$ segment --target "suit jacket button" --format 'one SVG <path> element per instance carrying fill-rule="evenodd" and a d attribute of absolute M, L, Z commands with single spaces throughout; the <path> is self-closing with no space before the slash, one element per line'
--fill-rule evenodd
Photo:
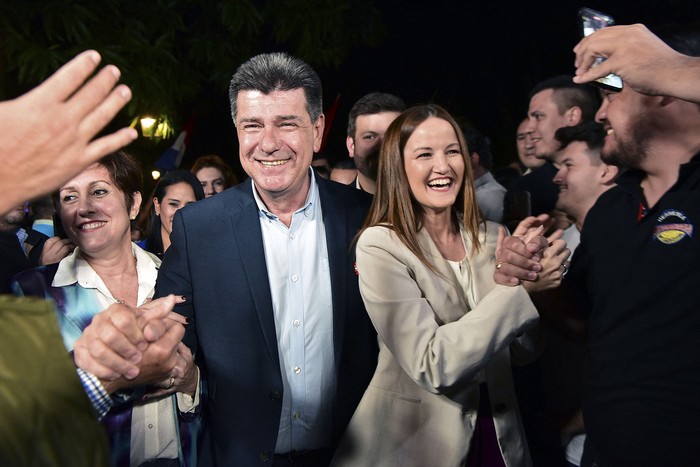
<path fill-rule="evenodd" d="M 261 451 L 259 455 L 261 461 L 265 462 L 269 460 L 270 458 L 270 456 L 268 452 L 264 451 Z"/>
<path fill-rule="evenodd" d="M 281 400 L 282 396 L 281 397 L 281 393 L 279 390 L 275 390 L 271 392 L 269 396 L 271 400 L 277 401 Z"/>

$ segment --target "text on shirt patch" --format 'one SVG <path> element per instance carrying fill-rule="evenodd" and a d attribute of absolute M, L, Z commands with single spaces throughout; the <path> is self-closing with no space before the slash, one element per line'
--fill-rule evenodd
<path fill-rule="evenodd" d="M 679 242 L 686 237 L 692 237 L 694 227 L 692 223 L 688 222 L 687 216 L 683 213 L 674 209 L 667 209 L 656 219 L 660 224 L 654 228 L 653 237 L 662 243 L 667 244 L 674 244 Z M 667 222 L 662 224 L 662 222 Z"/>

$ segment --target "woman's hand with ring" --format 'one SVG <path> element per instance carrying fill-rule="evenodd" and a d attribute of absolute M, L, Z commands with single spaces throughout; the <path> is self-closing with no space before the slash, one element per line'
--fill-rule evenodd
<path fill-rule="evenodd" d="M 158 384 L 154 385 L 154 390 L 148 392 L 144 398 L 148 399 L 178 392 L 187 394 L 193 397 L 199 383 L 199 371 L 197 367 L 194 363 L 192 354 L 188 347 L 184 344 L 180 343 L 177 348 L 177 362 L 167 379 Z"/>
<path fill-rule="evenodd" d="M 568 257 L 572 254 L 564 240 L 558 239 L 550 242 L 549 246 L 543 251 L 543 256 L 541 263 L 543 269 L 540 273 L 537 281 L 524 283 L 525 288 L 531 293 L 558 287 L 561 283 L 563 276 L 568 269 L 569 265 Z"/>

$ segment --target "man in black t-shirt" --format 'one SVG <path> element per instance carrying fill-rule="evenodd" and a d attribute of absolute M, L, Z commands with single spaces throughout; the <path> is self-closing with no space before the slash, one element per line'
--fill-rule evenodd
<path fill-rule="evenodd" d="M 560 314 L 577 305 L 589 304 L 588 341 L 583 390 L 583 407 L 587 436 L 583 466 L 677 466 L 698 465 L 700 457 L 700 311 L 700 243 L 696 230 L 700 217 L 700 105 L 667 96 L 646 96 L 625 85 L 619 93 L 604 91 L 604 101 L 596 116 L 607 131 L 602 154 L 603 161 L 629 168 L 618 180 L 618 186 L 603 194 L 587 215 L 581 241 L 568 274 L 561 288 L 545 296 L 535 298 L 539 306 L 560 305 Z M 496 279 L 503 283 L 505 276 L 524 278 L 531 265 L 526 259 L 530 255 L 520 240 L 512 238 L 505 243 L 498 260 L 510 258 L 504 251 L 518 252 L 526 257 L 501 263 Z M 700 31 L 696 29 L 676 29 L 673 35 L 659 33 L 677 51 L 694 56 L 700 56 Z M 546 242 L 538 238 L 540 247 Z"/>

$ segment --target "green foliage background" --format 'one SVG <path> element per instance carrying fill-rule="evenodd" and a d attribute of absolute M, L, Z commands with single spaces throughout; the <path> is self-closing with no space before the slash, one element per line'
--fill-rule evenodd
<path fill-rule="evenodd" d="M 377 44 L 384 32 L 379 12 L 370 0 L 152 0 L 147 2 L 128 0 L 3 0 L 0 5 L 0 99 L 11 98 L 37 84 L 79 52 L 91 48 L 102 53 L 103 62 L 117 65 L 122 71 L 122 81 L 131 87 L 134 95 L 119 123 L 125 125 L 136 115 L 144 113 L 166 113 L 177 127 L 189 116 L 193 102 L 208 85 L 225 92 L 229 79 L 239 64 L 254 54 L 274 49 L 289 51 L 314 66 L 338 67 L 353 46 Z"/>

